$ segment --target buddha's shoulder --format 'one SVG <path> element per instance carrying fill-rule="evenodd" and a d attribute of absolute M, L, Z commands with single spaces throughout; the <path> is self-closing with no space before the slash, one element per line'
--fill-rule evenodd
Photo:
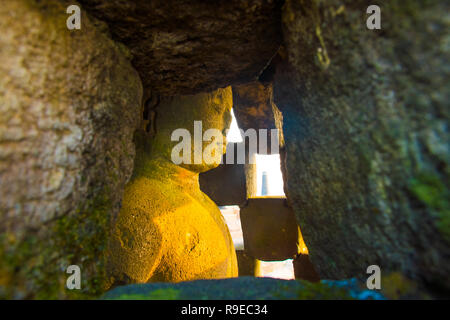
<path fill-rule="evenodd" d="M 186 193 L 174 183 L 169 180 L 167 181 L 163 181 L 146 177 L 138 177 L 129 182 L 125 188 L 124 197 L 123 202 L 129 204 L 127 205 L 144 207 L 150 209 L 159 209 L 156 207 L 164 206 L 165 208 L 170 207 L 174 209 L 193 201 L 192 197 L 187 193 Z"/>

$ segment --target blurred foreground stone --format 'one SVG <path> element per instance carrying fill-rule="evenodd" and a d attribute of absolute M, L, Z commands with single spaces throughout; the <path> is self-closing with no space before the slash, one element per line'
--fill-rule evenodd
<path fill-rule="evenodd" d="M 237 278 L 216 280 L 201 280 L 189 282 L 183 282 L 175 284 L 165 283 L 153 283 L 118 287 L 106 293 L 102 299 L 127 300 L 235 300 L 252 300 L 313 299 L 383 299 L 382 295 L 375 291 L 363 290 L 355 279 L 336 281 L 323 281 L 319 283 L 312 283 L 307 281 L 283 280 L 268 278 L 241 277 Z"/>

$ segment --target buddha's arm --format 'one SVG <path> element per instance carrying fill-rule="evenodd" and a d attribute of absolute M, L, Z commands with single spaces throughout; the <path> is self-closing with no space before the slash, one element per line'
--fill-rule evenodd
<path fill-rule="evenodd" d="M 161 259 L 162 254 L 161 235 L 156 224 L 154 224 L 151 214 L 140 208 L 124 206 L 120 212 L 110 240 L 109 251 L 109 264 L 111 272 L 116 282 L 135 283 L 145 283 L 153 274 Z"/>

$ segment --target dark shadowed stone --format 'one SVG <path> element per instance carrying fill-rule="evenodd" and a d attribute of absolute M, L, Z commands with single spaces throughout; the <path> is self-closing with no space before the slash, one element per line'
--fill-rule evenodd
<path fill-rule="evenodd" d="M 245 250 L 248 255 L 260 260 L 267 261 L 277 261 L 292 258 L 298 253 L 300 249 L 301 235 L 299 231 L 293 211 L 287 204 L 284 198 L 265 197 L 249 198 L 246 206 L 241 207 L 240 215 L 244 239 Z"/>
<path fill-rule="evenodd" d="M 216 168 L 202 173 L 199 176 L 200 189 L 212 199 L 218 206 L 237 205 L 241 205 L 245 203 L 246 199 L 246 194 L 245 171 L 244 164 L 237 164 L 236 157 L 237 154 L 236 143 L 229 143 L 227 146 L 227 150 L 234 147 L 235 153 L 235 160 L 233 164 L 226 164 L 226 153 L 223 157 L 223 163 Z"/>
<path fill-rule="evenodd" d="M 137 1 L 81 0 L 83 7 L 98 18 L 107 22 L 114 39 L 119 40 L 129 47 L 133 56 L 133 64 L 139 72 L 145 88 L 150 88 L 165 95 L 188 94 L 211 90 L 237 83 L 243 83 L 256 79 L 275 53 L 281 41 L 280 26 L 280 6 L 282 1 L 274 0 L 261 0 L 243 1 L 235 0 L 218 2 L 214 1 L 160 0 L 153 1 L 141 0 Z"/>
<path fill-rule="evenodd" d="M 449 24 L 448 19 L 449 3 L 441 1 L 391 1 L 382 3 L 382 30 L 372 30 L 366 28 L 367 1 L 288 1 L 283 8 L 283 30 L 285 43 L 284 62 L 277 65 L 274 83 L 274 101 L 283 113 L 287 156 L 286 162 L 288 194 L 309 250 L 311 260 L 322 278 L 366 277 L 366 270 L 369 265 L 378 264 L 383 272 L 397 271 L 419 283 L 437 291 L 450 289 L 450 244 L 449 165 L 448 102 L 450 98 L 449 84 Z"/>
<path fill-rule="evenodd" d="M 319 276 L 316 271 L 309 258 L 309 255 L 303 254 L 299 254 L 293 261 L 293 265 L 294 269 L 295 279 L 299 279 L 306 280 L 313 282 L 316 282 L 320 280 Z"/>

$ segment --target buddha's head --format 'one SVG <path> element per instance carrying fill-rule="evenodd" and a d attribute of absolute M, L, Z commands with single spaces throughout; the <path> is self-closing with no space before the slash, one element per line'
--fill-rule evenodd
<path fill-rule="evenodd" d="M 226 132 L 231 123 L 232 93 L 231 86 L 223 89 L 219 89 L 209 93 L 203 93 L 192 95 L 178 96 L 162 100 L 157 109 L 155 124 L 156 134 L 152 143 L 152 155 L 167 159 L 175 164 L 194 172 L 203 172 L 217 167 L 226 149 Z"/>

